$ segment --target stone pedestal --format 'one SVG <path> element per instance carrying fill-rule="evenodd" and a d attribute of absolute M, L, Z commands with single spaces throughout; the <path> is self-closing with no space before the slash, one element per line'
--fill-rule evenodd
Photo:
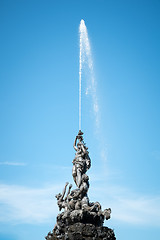
<path fill-rule="evenodd" d="M 46 240 L 97 240 L 116 240 L 115 235 L 112 229 L 103 226 L 104 218 L 104 213 L 100 210 L 97 212 L 88 211 L 84 210 L 74 210 L 72 211 L 68 211 L 60 213 L 57 217 L 57 222 L 52 232 L 49 232 L 47 236 L 46 235 Z M 107 211 L 106 209 L 105 215 L 105 219 L 106 219 L 110 218 L 109 211 L 107 216 Z"/>
<path fill-rule="evenodd" d="M 113 230 L 107 227 L 98 227 L 92 224 L 75 223 L 62 229 L 60 234 L 57 230 L 57 234 L 53 230 L 53 232 L 48 234 L 46 238 L 46 240 L 116 240 Z"/>

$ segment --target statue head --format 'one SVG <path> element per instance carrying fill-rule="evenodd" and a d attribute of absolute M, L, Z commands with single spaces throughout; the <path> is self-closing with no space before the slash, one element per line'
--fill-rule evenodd
<path fill-rule="evenodd" d="M 77 136 L 77 140 L 78 138 L 80 142 L 83 141 L 83 133 L 80 129 Z"/>
<path fill-rule="evenodd" d="M 57 199 L 58 200 L 63 196 L 61 195 L 63 194 L 59 193 L 56 195 L 55 196 Z"/>
<path fill-rule="evenodd" d="M 78 194 L 80 190 L 79 189 L 75 189 L 71 191 L 70 195 L 70 199 L 74 199 L 74 200 L 78 198 Z"/>
<path fill-rule="evenodd" d="M 84 133 L 80 130 L 79 129 L 78 136 L 82 136 L 83 134 Z"/>
<path fill-rule="evenodd" d="M 109 209 L 105 209 L 103 212 L 103 214 L 106 220 L 110 219 L 111 215 L 111 208 L 107 208 Z"/>

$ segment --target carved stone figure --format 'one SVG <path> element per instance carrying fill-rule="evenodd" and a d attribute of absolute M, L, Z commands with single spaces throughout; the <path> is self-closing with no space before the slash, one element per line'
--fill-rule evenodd
<path fill-rule="evenodd" d="M 55 196 L 57 199 L 57 204 L 59 208 L 60 212 L 61 211 L 63 207 L 64 208 L 67 210 L 67 205 L 68 207 L 67 203 L 68 197 L 70 193 L 71 187 L 72 189 L 72 184 L 69 185 L 69 189 L 67 194 L 65 198 L 64 200 L 64 198 L 66 191 L 66 189 L 69 183 L 67 182 L 65 185 L 64 189 L 62 194 L 60 193 Z"/>
<path fill-rule="evenodd" d="M 91 164 L 91 162 L 88 151 L 87 152 L 88 148 L 85 145 L 84 141 L 83 140 L 83 134 L 80 130 L 79 132 L 75 139 L 74 144 L 73 146 L 76 151 L 75 157 L 73 161 L 73 165 L 72 174 L 74 180 L 78 188 L 79 188 L 82 182 L 82 175 L 90 168 Z M 79 140 L 78 144 L 77 141 L 77 140 Z"/>

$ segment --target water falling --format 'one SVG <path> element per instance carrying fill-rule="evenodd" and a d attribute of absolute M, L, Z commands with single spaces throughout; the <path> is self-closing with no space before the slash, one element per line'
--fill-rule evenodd
<path fill-rule="evenodd" d="M 81 130 L 82 114 L 82 103 L 81 105 L 82 99 L 82 71 L 85 63 L 88 67 L 90 76 L 90 82 L 87 87 L 86 92 L 86 94 L 92 93 L 91 94 L 93 102 L 93 109 L 95 116 L 96 126 L 98 129 L 99 121 L 99 109 L 98 104 L 96 91 L 96 87 L 95 80 L 93 72 L 93 62 L 92 58 L 91 49 L 86 26 L 84 20 L 82 19 L 80 23 L 79 29 L 80 39 L 80 44 L 79 63 L 79 130 Z"/>

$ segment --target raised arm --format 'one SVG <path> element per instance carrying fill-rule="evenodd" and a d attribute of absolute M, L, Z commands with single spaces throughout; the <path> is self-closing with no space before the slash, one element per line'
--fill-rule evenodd
<path fill-rule="evenodd" d="M 66 182 L 62 195 L 61 199 L 63 199 L 66 192 L 66 188 L 69 183 L 67 182 Z"/>
<path fill-rule="evenodd" d="M 67 200 L 68 196 L 70 193 L 71 187 L 72 189 L 72 184 L 70 184 L 69 187 L 67 194 L 64 200 L 65 202 Z"/>
<path fill-rule="evenodd" d="M 81 148 L 84 154 L 87 153 L 87 152 L 85 148 L 83 143 L 81 143 Z"/>
<path fill-rule="evenodd" d="M 77 140 L 77 136 L 76 136 L 73 146 L 76 151 L 78 150 L 78 149 L 76 145 Z"/>

